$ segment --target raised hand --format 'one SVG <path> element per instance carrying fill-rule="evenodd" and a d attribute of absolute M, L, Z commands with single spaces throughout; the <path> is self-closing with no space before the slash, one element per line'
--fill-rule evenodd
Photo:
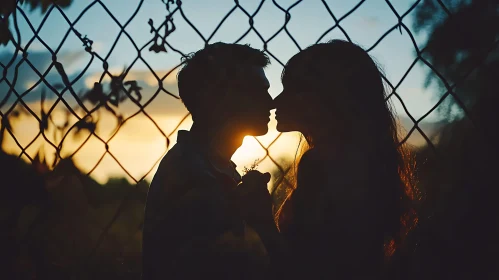
<path fill-rule="evenodd" d="M 250 170 L 242 178 L 242 183 L 239 184 L 234 191 L 234 196 L 236 207 L 248 224 L 256 228 L 264 226 L 273 221 L 272 208 L 272 201 L 267 185 L 271 177 L 270 173 L 262 173 L 256 170 Z"/>

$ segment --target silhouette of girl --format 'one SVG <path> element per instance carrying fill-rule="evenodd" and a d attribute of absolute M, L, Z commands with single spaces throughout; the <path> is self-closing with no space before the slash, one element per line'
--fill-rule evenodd
<path fill-rule="evenodd" d="M 278 212 L 279 226 L 293 253 L 293 263 L 289 264 L 290 278 L 317 279 L 377 279 L 387 277 L 387 259 L 401 242 L 411 224 L 411 210 L 408 206 L 413 195 L 410 183 L 406 182 L 411 174 L 405 159 L 405 152 L 399 144 L 396 122 L 388 102 L 380 70 L 367 52 L 355 44 L 340 40 L 335 40 L 311 46 L 292 57 L 286 65 L 282 75 L 283 92 L 275 99 L 277 127 L 280 132 L 299 131 L 304 135 L 310 149 L 303 154 L 298 166 L 295 189 Z"/>

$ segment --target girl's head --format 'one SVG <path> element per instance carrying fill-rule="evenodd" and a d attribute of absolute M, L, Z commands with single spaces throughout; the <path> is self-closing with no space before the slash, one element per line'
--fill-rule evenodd
<path fill-rule="evenodd" d="M 313 45 L 293 56 L 286 65 L 282 74 L 283 92 L 275 99 L 277 125 L 277 129 L 282 132 L 293 131 L 301 131 L 312 144 L 334 137 L 348 138 L 366 135 L 372 136 L 373 125 L 384 130 L 375 132 L 391 136 L 393 119 L 389 106 L 385 101 L 386 97 L 381 73 L 370 55 L 360 47 L 350 42 L 339 40 L 333 40 L 329 42 Z"/>
<path fill-rule="evenodd" d="M 344 151 L 348 153 L 349 149 L 355 149 L 364 155 L 369 167 L 369 174 L 377 174 L 370 179 L 376 180 L 370 186 L 379 206 L 381 218 L 384 222 L 383 230 L 397 240 L 402 226 L 401 217 L 405 217 L 409 210 L 409 203 L 412 190 L 411 172 L 408 168 L 408 162 L 404 160 L 406 153 L 399 144 L 396 122 L 386 95 L 382 73 L 368 53 L 356 44 L 340 40 L 334 40 L 329 42 L 313 45 L 293 56 L 286 65 L 282 74 L 283 91 L 275 100 L 277 127 L 280 132 L 299 131 L 304 135 L 311 147 Z"/>

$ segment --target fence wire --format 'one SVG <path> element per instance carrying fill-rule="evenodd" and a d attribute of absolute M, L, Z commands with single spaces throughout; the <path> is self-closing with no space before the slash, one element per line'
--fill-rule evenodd
<path fill-rule="evenodd" d="M 168 150 L 171 137 L 190 115 L 186 114 L 172 131 L 163 131 L 154 119 L 145 109 L 161 94 L 166 94 L 173 99 L 180 98 L 164 87 L 165 80 L 181 67 L 181 63 L 162 76 L 158 74 L 143 56 L 144 52 L 174 52 L 185 58 L 188 54 L 175 47 L 175 42 L 169 39 L 170 35 L 176 31 L 175 18 L 181 17 L 206 44 L 213 43 L 213 39 L 230 16 L 236 12 L 242 12 L 247 18 L 248 28 L 234 43 L 240 42 L 251 33 L 255 33 L 263 45 L 263 50 L 283 67 L 285 62 L 280 60 L 267 46 L 280 34 L 286 34 L 298 51 L 303 49 L 288 28 L 294 8 L 305 1 L 299 0 L 287 7 L 280 6 L 277 1 L 261 0 L 255 11 L 251 13 L 235 0 L 232 7 L 210 34 L 203 34 L 189 19 L 184 12 L 182 1 L 164 0 L 166 16 L 164 21 L 159 24 L 149 21 L 151 39 L 142 46 L 137 45 L 132 37 L 126 29 L 144 5 L 144 0 L 140 1 L 132 14 L 123 25 L 103 1 L 97 0 L 90 2 L 73 22 L 66 15 L 62 5 L 46 5 L 44 17 L 36 29 L 31 22 L 22 1 L 15 1 L 10 12 L 2 15 L 2 24 L 8 26 L 11 21 L 9 40 L 15 47 L 15 51 L 8 63 L 0 65 L 2 69 L 0 83 L 7 85 L 8 91 L 0 94 L 0 115 L 2 119 L 1 135 L 9 134 L 14 140 L 21 151 L 19 157 L 25 156 L 31 161 L 35 160 L 26 151 L 41 137 L 45 143 L 55 149 L 58 159 L 62 159 L 61 150 L 69 134 L 75 131 L 86 130 L 90 133 L 78 148 L 68 156 L 73 158 L 92 137 L 105 145 L 105 151 L 87 175 L 91 175 L 107 154 L 111 156 L 127 175 L 137 183 L 149 175 L 162 157 L 140 178 L 132 176 L 130 170 L 124 167 L 110 149 L 110 143 L 120 132 L 124 125 L 139 114 L 143 114 L 154 125 L 164 138 Z M 414 124 L 400 143 L 404 143 L 416 130 L 420 133 L 430 148 L 435 149 L 431 140 L 419 125 L 426 118 L 437 109 L 448 96 L 452 96 L 466 116 L 471 119 L 467 108 L 454 91 L 458 84 L 449 83 L 423 55 L 427 48 L 419 48 L 412 33 L 403 21 L 422 1 L 417 1 L 402 14 L 398 13 L 391 2 L 387 0 L 386 4 L 397 18 L 397 22 L 390 28 L 372 45 L 366 49 L 369 53 L 392 32 L 404 32 L 410 37 L 416 56 L 399 81 L 390 81 L 384 76 L 385 83 L 390 87 L 387 99 L 395 98 L 400 102 L 406 114 Z M 446 91 L 435 105 L 419 118 L 414 118 L 397 90 L 419 61 L 429 67 L 445 86 Z M 119 29 L 113 44 L 107 53 L 101 53 L 93 48 L 93 41 L 82 34 L 75 26 L 93 6 L 101 6 Z M 59 60 L 61 49 L 70 35 L 74 35 L 81 41 L 82 47 L 92 58 L 78 76 L 70 79 L 64 66 Z M 40 131 L 28 145 L 21 145 L 12 130 L 9 119 L 17 114 L 20 108 L 40 122 Z M 134 60 L 124 70 L 121 75 L 115 76 L 110 71 L 108 60 L 122 37 L 126 37 L 131 43 L 136 52 Z M 278 16 L 283 17 L 283 25 L 270 36 L 264 37 L 255 26 L 255 17 L 260 11 L 265 2 L 269 2 L 280 11 Z M 157 81 L 158 87 L 155 93 L 143 103 L 140 88 L 135 81 L 128 80 L 127 75 L 135 64 L 140 62 L 144 64 Z M 66 32 L 58 46 L 52 49 L 40 34 L 40 30 L 56 10 L 61 14 L 65 22 Z M 317 43 L 338 29 L 348 41 L 353 41 L 342 25 L 343 21 L 358 10 L 367 0 L 360 1 L 343 15 L 337 15 L 324 0 L 320 1 L 331 18 L 332 25 L 317 38 Z M 42 114 L 37 114 L 23 99 L 40 84 L 56 97 L 51 108 L 44 112 L 43 105 L 46 93 L 42 91 Z M 97 121 L 93 114 L 102 108 L 116 116 L 117 127 L 106 141 L 95 132 Z M 30 60 L 29 50 L 35 40 L 39 41 L 52 56 L 52 62 L 44 72 L 40 72 Z M 86 73 L 93 61 L 100 61 L 102 69 L 99 81 L 90 89 L 82 93 L 73 88 Z M 16 90 L 19 74 L 19 67 L 24 64 L 29 66 L 37 75 L 38 81 L 25 91 Z M 283 134 L 279 135 L 267 145 L 255 138 L 266 154 L 259 162 L 269 159 L 281 173 L 277 185 L 283 182 L 288 168 L 280 163 L 269 150 Z M 55 123 L 52 113 L 59 104 L 64 104 L 68 112 L 67 118 L 76 118 L 76 123 L 63 125 Z M 122 204 L 104 229 L 87 259 L 95 254 L 107 232 L 120 215 Z M 126 100 L 132 101 L 138 111 L 126 118 L 121 114 L 117 105 Z M 22 38 L 19 23 L 20 18 L 26 22 L 33 35 L 25 44 L 21 42 Z M 53 125 L 62 133 L 58 142 L 54 142 L 47 133 L 48 125 Z M 47 75 L 55 69 L 60 76 L 62 83 L 55 84 L 47 80 Z M 104 90 L 102 84 L 107 77 L 111 79 L 110 90 Z M 442 1 L 437 1 L 438 5 L 451 17 L 451 13 Z M 77 101 L 73 106 L 65 99 L 69 95 Z M 12 80 L 7 77 L 7 73 L 13 73 Z M 465 80 L 471 72 L 460 79 Z M 497 43 L 490 48 L 495 49 Z"/>
<path fill-rule="evenodd" d="M 126 118 L 120 119 L 117 127 L 109 139 L 103 139 L 91 129 L 87 140 L 92 136 L 105 145 L 106 150 L 92 169 L 88 172 L 89 176 L 98 166 L 106 154 L 111 156 L 127 175 L 136 182 L 143 180 L 153 169 L 156 164 L 152 166 L 150 171 L 140 178 L 134 178 L 109 149 L 109 143 L 119 132 L 122 126 L 137 115 L 142 113 L 153 123 L 164 137 L 168 146 L 170 138 L 179 127 L 169 132 L 164 132 L 155 121 L 144 109 L 153 102 L 157 95 L 163 92 L 178 100 L 180 98 L 164 88 L 163 83 L 168 76 L 181 66 L 181 63 L 161 78 L 141 55 L 145 51 L 163 52 L 172 51 L 184 57 L 188 55 L 173 46 L 174 42 L 168 42 L 168 36 L 175 31 L 174 17 L 182 17 L 207 45 L 212 39 L 229 16 L 239 9 L 248 17 L 248 29 L 234 43 L 240 42 L 252 31 L 256 34 L 263 44 L 264 51 L 282 66 L 285 65 L 266 46 L 281 33 L 285 33 L 292 41 L 298 50 L 302 49 L 287 27 L 291 17 L 292 9 L 303 1 L 297 1 L 285 9 L 275 1 L 271 1 L 284 15 L 284 24 L 266 40 L 254 26 L 254 19 L 266 0 L 261 0 L 258 7 L 251 15 L 237 0 L 210 35 L 205 37 L 183 12 L 182 1 L 164 0 L 167 13 L 165 21 L 156 28 L 150 19 L 149 24 L 154 37 L 140 48 L 125 29 L 143 6 L 144 1 L 140 1 L 131 17 L 122 25 L 102 1 L 94 1 L 88 5 L 74 21 L 70 21 L 61 7 L 57 5 L 49 6 L 42 21 L 36 30 L 31 23 L 28 16 L 19 2 L 12 14 L 15 32 L 11 38 L 16 50 L 11 60 L 6 65 L 2 65 L 3 73 L 0 82 L 7 84 L 9 89 L 1 100 L 0 107 L 4 107 L 12 94 L 17 98 L 7 109 L 0 112 L 1 120 L 6 120 L 19 104 L 30 114 L 38 120 L 44 129 L 27 145 L 22 147 L 7 124 L 5 128 L 21 150 L 20 157 L 24 155 L 31 160 L 34 160 L 26 151 L 40 136 L 60 154 L 64 141 L 71 131 L 89 126 L 88 121 L 97 110 L 104 108 L 111 110 L 111 104 L 115 105 L 126 98 L 134 103 L 139 110 Z M 389 1 L 385 1 L 399 21 L 386 31 L 367 51 L 372 51 L 389 33 L 405 30 L 410 37 L 417 56 L 400 80 L 395 85 L 384 76 L 384 80 L 391 90 L 387 98 L 396 97 L 402 105 L 405 112 L 414 124 L 401 142 L 405 143 L 416 129 L 424 137 L 427 144 L 434 149 L 432 142 L 423 130 L 419 127 L 419 123 L 434 111 L 450 94 L 469 118 L 467 108 L 453 90 L 457 86 L 448 83 L 444 78 L 422 55 L 426 49 L 419 49 L 412 33 L 403 21 L 416 7 L 422 1 L 417 1 L 401 16 Z M 397 90 L 414 67 L 419 62 L 423 62 L 439 77 L 448 90 L 430 110 L 418 119 L 414 118 L 407 108 Z M 93 5 L 100 5 L 120 29 L 112 46 L 105 56 L 92 49 L 92 41 L 73 27 Z M 59 62 L 57 56 L 71 32 L 80 39 L 86 52 L 91 55 L 91 60 L 76 78 L 69 80 L 63 65 Z M 106 76 L 116 80 L 115 88 L 109 93 L 100 93 L 96 100 L 91 100 L 92 96 L 80 96 L 73 87 L 76 82 L 83 77 L 93 60 L 102 61 L 103 71 L 99 82 L 94 88 L 100 86 Z M 158 82 L 158 91 L 144 104 L 139 103 L 141 98 L 139 89 L 134 81 L 125 81 L 127 74 L 138 60 L 144 63 Z M 121 36 L 128 37 L 138 55 L 118 78 L 109 72 L 107 60 L 113 52 Z M 69 111 L 78 121 L 66 130 L 60 142 L 54 144 L 45 133 L 47 123 L 52 121 L 51 114 L 59 103 L 63 103 Z M 58 10 L 68 24 L 68 29 L 57 49 L 52 49 L 39 34 L 41 29 L 54 10 Z M 22 99 L 40 84 L 46 86 L 57 98 L 49 110 L 39 117 Z M 28 54 L 29 47 L 36 38 L 52 56 L 52 63 L 42 74 L 30 61 Z M 323 33 L 316 41 L 319 42 L 334 30 L 339 29 L 348 41 L 352 41 L 349 35 L 341 26 L 341 22 L 362 6 L 367 0 L 359 1 L 353 8 L 339 18 L 333 12 L 325 0 L 321 0 L 323 5 L 332 19 L 334 24 Z M 29 65 L 40 79 L 24 92 L 18 92 L 15 88 L 18 69 L 22 63 Z M 26 21 L 34 35 L 22 48 L 21 44 L 21 36 L 18 26 L 19 15 Z M 277 162 L 267 150 L 282 136 L 280 134 L 268 145 L 264 145 L 255 138 L 267 154 L 259 162 L 269 158 L 281 172 L 285 172 L 285 168 Z M 52 68 L 56 69 L 63 81 L 62 85 L 52 84 L 45 79 Z M 68 93 L 73 96 L 85 114 L 81 116 L 68 103 L 63 96 Z M 14 77 L 11 82 L 7 78 L 7 71 L 14 71 Z M 88 100 L 97 105 L 90 109 L 83 103 Z M 70 156 L 74 156 L 87 142 L 86 140 Z M 442 2 L 438 1 L 441 7 L 451 16 L 449 11 Z M 23 57 L 15 64 L 18 55 Z M 138 98 L 133 95 L 134 91 L 138 93 Z M 182 121 L 190 117 L 186 115 Z"/>

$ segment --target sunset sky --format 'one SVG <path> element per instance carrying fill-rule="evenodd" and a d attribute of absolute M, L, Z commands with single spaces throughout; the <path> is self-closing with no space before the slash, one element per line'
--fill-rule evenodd
<path fill-rule="evenodd" d="M 108 60 L 110 72 L 117 75 L 126 67 L 132 66 L 125 80 L 136 80 L 142 88 L 142 104 L 146 103 L 158 89 L 158 82 L 144 62 L 138 60 L 132 65 L 138 54 L 133 45 L 125 34 L 120 37 L 113 51 L 109 53 L 120 29 L 107 13 L 100 3 L 96 3 L 79 19 L 73 28 L 93 41 L 92 50 Z M 151 169 L 166 150 L 166 141 L 164 136 L 144 114 L 140 113 L 125 124 L 115 137 L 109 142 L 110 151 L 130 173 L 135 179 L 139 179 Z M 397 18 L 384 0 L 368 0 L 340 24 L 353 41 L 368 49 L 386 32 L 397 23 Z M 312 44 L 334 23 L 321 0 L 304 0 L 290 11 L 291 19 L 286 27 L 302 49 Z M 409 35 L 396 29 L 387 36 L 370 52 L 382 67 L 389 81 L 395 86 L 415 59 L 415 52 Z M 103 72 L 102 62 L 96 59 L 89 64 L 91 57 L 85 50 L 77 36 L 72 31 L 62 46 L 57 57 L 71 80 L 75 79 L 89 63 L 88 69 L 73 87 L 76 92 L 89 88 L 98 81 Z M 47 48 L 56 50 L 68 29 L 68 24 L 60 12 L 54 9 L 42 27 L 39 36 L 48 46 L 36 39 L 27 46 L 28 60 L 42 73 L 50 67 L 53 58 Z M 397 90 L 409 111 L 416 119 L 426 113 L 436 102 L 437 88 L 433 86 L 424 89 L 425 78 L 429 69 L 421 64 L 417 64 Z M 234 7 L 234 1 L 224 0 L 184 0 L 182 6 L 184 14 L 205 38 L 209 37 L 223 17 Z M 175 143 L 176 135 L 174 129 L 187 112 L 180 101 L 161 91 L 145 110 L 156 122 L 163 133 L 171 136 L 171 145 Z M 156 26 L 163 21 L 167 12 L 161 0 L 145 0 L 126 30 L 138 47 L 142 47 L 153 37 L 147 22 L 151 18 Z M 176 29 L 167 39 L 169 44 L 186 54 L 204 47 L 204 42 L 182 17 L 179 12 L 173 16 Z M 268 39 L 282 27 L 285 21 L 285 14 L 270 1 L 265 1 L 259 12 L 254 18 L 254 26 L 264 39 Z M 240 9 L 236 9 L 209 42 L 235 42 L 249 27 L 248 18 Z M 161 78 L 180 62 L 181 56 L 167 47 L 167 53 L 151 53 L 146 46 L 140 55 Z M 86 172 L 90 171 L 105 151 L 104 144 L 92 137 L 75 156 L 78 166 Z M 38 123 L 34 117 L 23 115 L 12 121 L 15 137 L 24 148 L 39 132 Z M 283 64 L 299 50 L 284 31 L 268 43 L 268 50 Z M 265 152 L 253 138 L 247 138 L 233 158 L 240 170 L 256 159 L 265 157 Z M 269 153 L 276 159 L 288 159 L 293 157 L 298 141 L 298 134 L 285 134 L 270 149 Z M 103 2 L 121 24 L 125 23 L 136 10 L 141 2 L 137 0 L 107 1 Z M 98 181 L 105 182 L 109 177 L 125 175 L 121 168 L 110 155 L 106 155 L 92 174 Z M 19 65 L 19 75 L 14 88 L 21 95 L 41 79 L 25 62 Z M 265 70 L 272 86 L 269 91 L 274 98 L 282 89 L 280 78 L 282 67 L 278 61 L 272 58 L 272 65 Z M 40 93 L 44 84 L 39 84 L 22 98 L 36 114 L 40 115 Z M 115 127 L 115 121 L 108 113 L 102 113 L 97 132 L 106 141 Z M 338 19 L 356 5 L 358 1 L 325 1 Z M 17 18 L 21 35 L 21 44 L 24 48 L 33 35 L 25 17 L 17 11 Z M 63 10 L 70 21 L 74 21 L 92 1 L 73 1 L 73 5 Z M 39 9 L 32 11 L 23 7 L 33 28 L 38 29 L 44 16 Z M 63 148 L 63 155 L 71 154 L 86 137 L 82 135 L 78 138 L 69 137 Z M 415 1 L 411 0 L 392 0 L 393 6 L 401 16 Z M 263 43 L 253 30 L 240 43 L 247 43 L 256 48 L 263 48 Z M 177 96 L 175 71 L 163 81 L 164 88 Z M 269 134 L 258 139 L 266 146 L 278 135 L 273 119 L 269 125 Z M 128 100 L 117 109 L 127 117 L 138 111 L 138 107 Z M 12 57 L 14 46 L 0 47 L 0 61 L 4 66 Z M 240 5 L 251 15 L 261 2 L 254 0 L 239 0 Z M 19 154 L 20 149 L 9 134 L 4 144 L 4 149 L 11 153 Z M 392 99 L 403 125 L 409 130 L 409 123 L 399 101 Z M 61 78 L 53 67 L 46 77 L 47 82 L 53 84 L 61 83 Z M 34 156 L 44 141 L 41 137 L 26 151 L 30 156 Z M 338 38 L 346 39 L 337 27 L 320 41 Z M 54 111 L 54 120 L 63 122 L 62 114 L 63 104 L 59 103 Z M 8 71 L 7 79 L 13 83 L 14 69 L 22 56 L 18 56 Z M 425 44 L 426 34 L 413 34 L 419 47 Z M 273 167 L 272 162 L 268 159 L 258 167 L 265 172 Z M 421 145 L 421 138 L 417 131 L 409 141 L 415 145 Z M 291 0 L 275 1 L 285 9 L 297 1 Z M 5 97 L 8 87 L 3 81 L 0 85 L 0 98 Z M 432 123 L 441 120 L 437 113 L 433 113 L 426 119 Z M 76 103 L 67 90 L 63 96 L 72 106 Z M 13 95 L 0 110 L 5 113 L 14 100 Z M 44 149 L 49 159 L 55 150 L 45 143 Z M 412 13 L 402 21 L 412 30 Z M 189 117 L 181 124 L 180 129 L 189 129 L 191 122 Z M 49 93 L 45 108 L 54 103 L 54 94 Z M 53 140 L 53 131 L 47 131 L 48 137 Z M 426 128 L 432 131 L 432 126 L 428 124 Z"/>

